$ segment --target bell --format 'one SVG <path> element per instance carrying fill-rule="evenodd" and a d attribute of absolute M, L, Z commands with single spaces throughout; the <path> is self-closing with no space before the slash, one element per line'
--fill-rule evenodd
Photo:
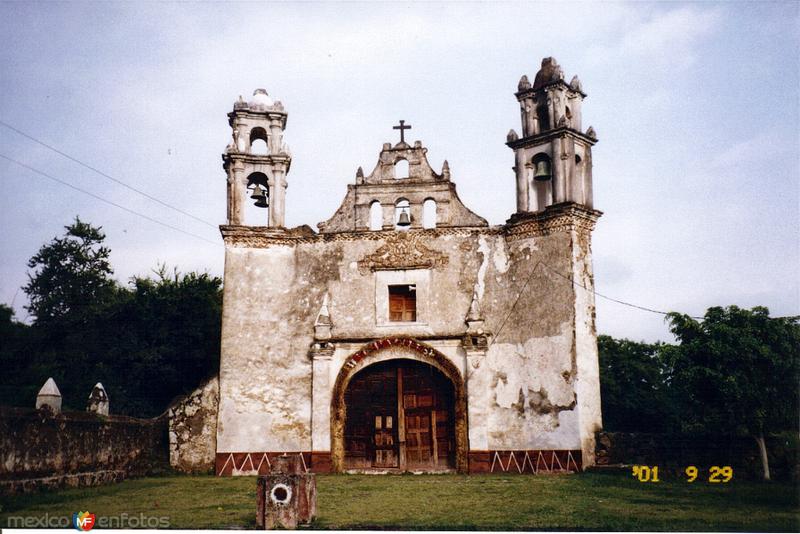
<path fill-rule="evenodd" d="M 264 195 L 258 198 L 254 204 L 255 206 L 260 208 L 264 208 L 268 207 L 267 197 L 265 193 Z"/>
<path fill-rule="evenodd" d="M 397 226 L 402 227 L 407 227 L 411 224 L 409 215 L 407 210 L 405 208 L 400 214 L 397 224 Z"/>
<path fill-rule="evenodd" d="M 264 191 L 263 191 L 259 185 L 260 184 L 255 184 L 255 186 L 253 190 L 250 198 L 253 199 L 259 199 L 265 195 Z"/>
<path fill-rule="evenodd" d="M 536 163 L 534 178 L 535 181 L 547 181 L 551 179 L 551 174 L 550 165 L 547 160 L 541 160 Z"/>

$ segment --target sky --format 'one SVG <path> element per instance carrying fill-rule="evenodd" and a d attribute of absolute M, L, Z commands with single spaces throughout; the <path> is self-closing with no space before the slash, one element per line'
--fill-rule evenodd
<path fill-rule="evenodd" d="M 596 292 L 647 308 L 701 316 L 709 306 L 767 306 L 774 316 L 800 315 L 800 71 L 798 2 L 603 3 L 140 3 L 0 2 L 0 121 L 112 177 L 197 217 L 190 218 L 136 193 L 0 124 L 0 154 L 182 231 L 169 228 L 78 192 L 0 156 L 0 303 L 12 304 L 19 320 L 26 320 L 27 260 L 77 217 L 103 228 L 117 281 L 150 274 L 160 265 L 222 276 L 224 250 L 217 226 L 225 222 L 225 177 L 220 156 L 231 137 L 226 115 L 240 94 L 247 98 L 259 87 L 283 102 L 289 115 L 285 138 L 293 153 L 286 203 L 286 226 L 311 225 L 327 219 L 338 207 L 359 166 L 369 173 L 384 142 L 398 142 L 392 127 L 400 118 L 412 125 L 406 139 L 423 141 L 434 170 L 447 158 L 462 201 L 492 224 L 503 224 L 515 209 L 514 153 L 504 144 L 509 128 L 520 129 L 516 87 L 523 73 L 533 80 L 543 57 L 555 56 L 568 80 L 577 73 L 588 96 L 583 105 L 583 125 L 595 127 L 599 141 L 593 150 L 594 204 L 603 214 L 592 237 Z M 638 340 L 672 340 L 663 316 L 597 297 L 598 333 Z"/>

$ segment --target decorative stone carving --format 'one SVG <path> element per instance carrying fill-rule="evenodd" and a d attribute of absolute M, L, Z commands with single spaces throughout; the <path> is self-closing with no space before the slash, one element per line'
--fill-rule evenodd
<path fill-rule="evenodd" d="M 446 265 L 449 260 L 448 256 L 438 251 L 433 250 L 425 246 L 420 240 L 420 235 L 415 233 L 399 232 L 390 235 L 383 246 L 379 247 L 375 252 L 365 257 L 357 263 L 359 272 L 363 275 L 380 270 L 403 270 L 440 268 Z"/>
<path fill-rule="evenodd" d="M 566 127 L 568 122 L 566 117 L 562 115 L 559 119 L 557 124 L 559 128 L 560 127 Z"/>
<path fill-rule="evenodd" d="M 333 343 L 326 341 L 313 342 L 309 351 L 309 357 L 313 360 L 330 360 L 334 354 L 336 345 Z"/>
<path fill-rule="evenodd" d="M 586 135 L 591 138 L 596 140 L 597 138 L 597 136 L 595 130 L 592 126 L 589 126 L 589 127 L 586 132 Z"/>
<path fill-rule="evenodd" d="M 582 87 L 582 85 L 577 75 L 574 75 L 570 83 L 570 88 L 574 90 L 582 93 L 583 92 Z"/>
<path fill-rule="evenodd" d="M 544 212 L 515 214 L 507 221 L 506 235 L 509 240 L 525 237 L 533 237 L 547 235 L 560 232 L 575 231 L 579 234 L 587 235 L 594 230 L 595 225 L 602 212 L 584 207 L 576 203 L 548 206 Z"/>
<path fill-rule="evenodd" d="M 511 142 L 515 141 L 519 139 L 518 135 L 514 129 L 510 129 L 507 135 L 507 142 Z"/>
<path fill-rule="evenodd" d="M 525 90 L 530 89 L 531 85 L 527 75 L 523 75 L 519 81 L 518 86 L 518 91 L 522 91 Z"/>

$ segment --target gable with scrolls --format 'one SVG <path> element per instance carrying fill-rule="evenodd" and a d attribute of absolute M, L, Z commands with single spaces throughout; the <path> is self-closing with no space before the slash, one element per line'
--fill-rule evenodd
<path fill-rule="evenodd" d="M 358 262 L 359 272 L 363 275 L 380 270 L 402 270 L 439 268 L 448 264 L 449 260 L 448 255 L 426 247 L 420 240 L 420 234 L 403 232 L 399 232 L 388 237 L 385 243 L 374 252 L 366 256 Z"/>

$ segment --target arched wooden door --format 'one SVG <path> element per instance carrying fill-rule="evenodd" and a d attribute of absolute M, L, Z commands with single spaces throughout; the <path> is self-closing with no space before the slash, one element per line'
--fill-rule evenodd
<path fill-rule="evenodd" d="M 444 374 L 431 365 L 414 360 L 396 359 L 373 364 L 359 371 L 351 380 L 344 394 L 346 413 L 344 429 L 344 468 L 349 469 L 387 469 L 436 471 L 455 468 L 456 462 L 455 423 L 455 398 L 453 384 Z"/>

